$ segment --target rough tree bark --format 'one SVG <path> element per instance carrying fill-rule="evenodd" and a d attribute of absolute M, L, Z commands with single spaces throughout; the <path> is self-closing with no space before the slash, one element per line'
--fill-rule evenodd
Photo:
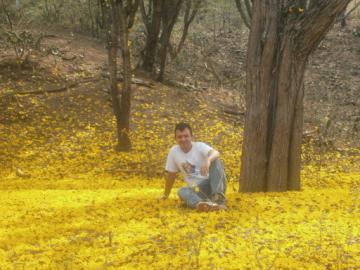
<path fill-rule="evenodd" d="M 247 63 L 246 114 L 240 180 L 240 192 L 300 190 L 300 158 L 303 112 L 303 86 L 304 74 L 308 58 L 333 24 L 337 16 L 343 12 L 350 0 L 318 0 L 316 4 L 307 10 L 299 5 L 301 1 L 273 0 L 254 0 L 253 5 L 251 27 L 248 48 Z"/>

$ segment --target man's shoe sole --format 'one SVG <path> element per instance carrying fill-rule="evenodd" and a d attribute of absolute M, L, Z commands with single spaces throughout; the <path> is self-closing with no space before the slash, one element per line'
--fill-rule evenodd
<path fill-rule="evenodd" d="M 196 209 L 200 212 L 205 212 L 221 210 L 221 206 L 217 204 L 208 202 L 200 202 L 196 205 Z"/>
<path fill-rule="evenodd" d="M 228 207 L 227 206 L 223 204 L 219 204 L 219 210 L 228 210 Z"/>

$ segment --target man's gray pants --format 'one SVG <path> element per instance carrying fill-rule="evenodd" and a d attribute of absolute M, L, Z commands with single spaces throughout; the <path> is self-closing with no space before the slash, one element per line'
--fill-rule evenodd
<path fill-rule="evenodd" d="M 219 193 L 225 196 L 226 188 L 226 177 L 222 163 L 219 159 L 215 159 L 211 164 L 209 170 L 209 179 L 206 179 L 197 185 L 198 189 L 197 191 L 195 187 L 183 187 L 179 189 L 177 193 L 181 200 L 185 202 L 187 206 L 194 209 L 199 202 L 207 201 L 211 201 L 212 196 Z"/>

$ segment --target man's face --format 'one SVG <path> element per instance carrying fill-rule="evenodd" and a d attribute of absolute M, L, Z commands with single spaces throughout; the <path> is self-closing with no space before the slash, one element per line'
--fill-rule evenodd
<path fill-rule="evenodd" d="M 192 136 L 189 129 L 187 128 L 183 129 L 185 130 L 176 130 L 175 135 L 175 139 L 177 143 L 183 151 L 188 151 L 192 148 L 191 147 Z"/>

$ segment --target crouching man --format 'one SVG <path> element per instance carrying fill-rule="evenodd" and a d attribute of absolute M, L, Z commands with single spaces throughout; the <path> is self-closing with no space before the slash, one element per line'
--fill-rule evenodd
<path fill-rule="evenodd" d="M 226 178 L 222 164 L 219 158 L 219 152 L 202 142 L 193 142 L 192 130 L 189 124 L 183 123 L 178 123 L 175 128 L 175 139 L 178 144 L 172 147 L 168 154 L 166 165 L 167 176 L 166 180 L 164 193 L 162 197 L 164 199 L 168 198 L 174 183 L 177 173 L 181 172 L 188 186 L 178 189 L 178 194 L 180 198 L 188 207 L 196 209 L 202 212 L 224 209 L 226 209 L 226 200 L 225 196 L 226 186 Z"/>

